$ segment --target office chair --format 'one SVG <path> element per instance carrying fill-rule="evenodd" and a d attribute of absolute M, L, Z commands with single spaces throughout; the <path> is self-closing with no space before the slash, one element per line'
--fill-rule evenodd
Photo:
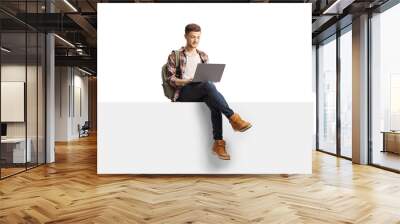
<path fill-rule="evenodd" d="M 90 128 L 89 121 L 85 121 L 85 122 L 81 128 L 79 124 L 78 123 L 79 137 L 79 138 L 82 137 L 86 137 L 90 134 L 88 133 Z"/>

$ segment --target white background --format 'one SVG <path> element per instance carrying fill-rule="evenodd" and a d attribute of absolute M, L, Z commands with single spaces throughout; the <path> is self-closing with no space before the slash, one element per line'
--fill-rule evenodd
<path fill-rule="evenodd" d="M 261 3 L 207 4 L 159 4 L 155 3 L 135 4 L 121 4 L 99 3 L 98 9 L 98 102 L 169 102 L 164 96 L 161 85 L 161 69 L 171 51 L 185 45 L 184 32 L 185 25 L 189 23 L 198 23 L 202 29 L 202 35 L 200 40 L 199 49 L 204 51 L 209 55 L 210 63 L 225 63 L 226 66 L 222 80 L 217 86 L 229 102 L 299 102 L 312 100 L 311 43 L 311 4 L 265 4 Z"/>
<path fill-rule="evenodd" d="M 177 173 L 210 174 L 223 174 L 311 173 L 313 112 L 312 100 L 311 41 L 311 4 L 193 4 L 99 4 L 98 13 L 98 174 L 173 174 Z M 227 161 L 221 160 L 211 153 L 212 139 L 212 132 L 209 109 L 202 103 L 172 103 L 164 96 L 161 85 L 161 69 L 171 51 L 185 45 L 184 28 L 187 23 L 197 23 L 203 28 L 199 48 L 208 54 L 211 63 L 225 63 L 226 67 L 222 80 L 217 86 L 227 100 L 231 108 L 253 124 L 253 127 L 244 133 L 234 132 L 224 115 L 223 122 L 223 134 L 232 160 Z"/>

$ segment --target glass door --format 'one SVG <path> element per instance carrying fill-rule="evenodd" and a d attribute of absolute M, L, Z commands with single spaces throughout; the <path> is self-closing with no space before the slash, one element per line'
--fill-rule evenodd
<path fill-rule="evenodd" d="M 351 158 L 352 156 L 352 37 L 351 24 L 341 32 L 340 41 L 340 155 L 344 157 Z"/>
<path fill-rule="evenodd" d="M 318 88 L 318 149 L 324 151 L 331 153 L 336 154 L 336 92 L 336 36 L 334 35 L 323 43 L 319 45 L 318 50 L 318 84 L 317 82 Z"/>

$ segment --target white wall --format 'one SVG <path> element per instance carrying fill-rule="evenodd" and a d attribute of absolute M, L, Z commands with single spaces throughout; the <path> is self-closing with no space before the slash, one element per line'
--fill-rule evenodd
<path fill-rule="evenodd" d="M 78 137 L 78 124 L 83 125 L 84 122 L 88 120 L 88 78 L 81 72 L 78 69 L 70 67 L 56 67 L 55 96 L 55 112 L 56 128 L 55 141 L 67 141 L 79 138 Z M 81 112 L 80 114 L 77 105 L 82 105 Z M 81 97 L 79 97 L 79 89 Z M 82 103 L 78 103 L 80 99 Z"/>
<path fill-rule="evenodd" d="M 88 77 L 86 76 L 82 76 L 82 74 L 79 70 L 75 69 L 74 72 L 75 73 L 74 78 L 74 94 L 75 94 L 74 98 L 75 102 L 73 110 L 75 111 L 74 116 L 71 118 L 74 118 L 70 121 L 72 122 L 71 126 L 73 127 L 71 131 L 73 138 L 77 138 L 79 134 L 77 128 L 78 124 L 83 125 L 85 121 L 88 121 Z M 79 107 L 81 107 L 81 112 L 79 111 Z M 79 99 L 79 95 L 80 93 L 80 98 Z M 80 92 L 79 94 L 78 92 L 79 90 Z M 79 104 L 79 100 L 81 101 Z"/>
<path fill-rule="evenodd" d="M 56 67 L 55 70 L 55 141 L 64 141 L 68 140 L 68 125 L 67 121 L 69 116 L 68 111 L 69 104 L 68 102 L 69 98 L 68 91 L 69 78 L 68 71 L 68 67 Z"/>

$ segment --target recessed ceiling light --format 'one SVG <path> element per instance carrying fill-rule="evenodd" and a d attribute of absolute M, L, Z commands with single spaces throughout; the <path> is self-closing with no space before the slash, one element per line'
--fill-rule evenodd
<path fill-rule="evenodd" d="M 69 0 L 64 0 L 64 1 L 73 11 L 78 12 L 78 10 L 69 2 L 67 1 Z"/>
<path fill-rule="evenodd" d="M 78 70 L 79 70 L 84 73 L 89 75 L 92 76 L 92 74 L 87 71 L 82 69 L 78 67 L 77 66 Z"/>
<path fill-rule="evenodd" d="M 65 39 L 60 36 L 56 34 L 54 34 L 55 36 L 56 37 L 68 45 L 74 48 L 75 48 L 75 45 L 74 45 Z"/>
<path fill-rule="evenodd" d="M 1 51 L 3 51 L 7 53 L 10 53 L 12 51 L 4 47 L 1 47 Z"/>
<path fill-rule="evenodd" d="M 356 0 L 337 0 L 327 8 L 322 14 L 342 14 L 344 9 L 354 2 Z"/>

